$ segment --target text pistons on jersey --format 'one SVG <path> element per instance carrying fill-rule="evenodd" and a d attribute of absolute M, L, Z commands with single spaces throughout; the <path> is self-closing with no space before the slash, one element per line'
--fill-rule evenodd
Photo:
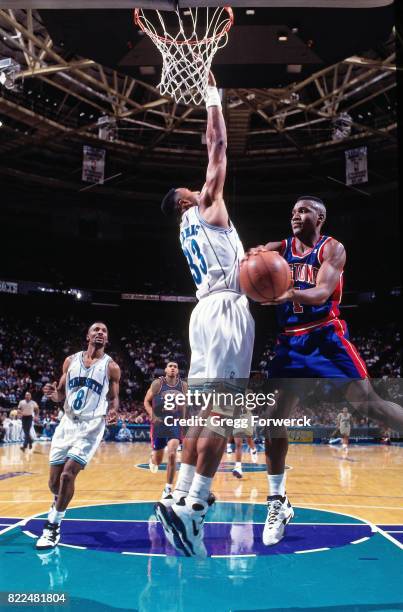
<path fill-rule="evenodd" d="M 304 282 L 309 284 L 316 285 L 316 281 L 319 270 L 318 268 L 306 263 L 290 263 L 289 265 L 292 274 L 292 278 L 294 282 Z"/>
<path fill-rule="evenodd" d="M 92 378 L 86 377 L 75 377 L 68 381 L 68 386 L 69 390 L 76 388 L 82 387 L 86 387 L 93 391 L 99 395 L 101 395 L 102 390 L 104 386 Z"/>
<path fill-rule="evenodd" d="M 195 236 L 197 236 L 200 229 L 200 225 L 192 224 L 188 226 L 184 229 L 184 230 L 180 232 L 180 239 L 181 245 L 188 238 Z"/>

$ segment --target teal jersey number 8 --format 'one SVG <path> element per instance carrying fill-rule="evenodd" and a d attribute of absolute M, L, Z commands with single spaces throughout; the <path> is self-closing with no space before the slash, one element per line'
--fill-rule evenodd
<path fill-rule="evenodd" d="M 207 274 L 207 265 L 204 257 L 196 240 L 192 238 L 190 245 L 192 253 L 197 257 L 197 263 L 194 262 L 192 255 L 187 247 L 183 247 L 183 251 L 188 261 L 188 263 L 194 280 L 197 286 L 202 282 L 202 273 L 203 275 Z"/>
<path fill-rule="evenodd" d="M 74 410 L 79 410 L 82 408 L 84 395 L 85 391 L 84 389 L 80 389 L 77 394 L 76 397 L 76 398 L 73 403 L 73 406 Z"/>

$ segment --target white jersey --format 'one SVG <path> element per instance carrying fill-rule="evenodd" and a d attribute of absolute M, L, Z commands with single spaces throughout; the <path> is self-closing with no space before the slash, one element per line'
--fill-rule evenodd
<path fill-rule="evenodd" d="M 180 229 L 180 240 L 183 251 L 187 259 L 189 267 L 197 288 L 196 295 L 198 299 L 217 292 L 230 291 L 240 293 L 239 280 L 239 271 L 240 261 L 244 254 L 244 249 L 237 232 L 233 225 L 226 229 L 210 224 L 202 218 L 198 206 L 194 206 L 183 213 Z"/>
<path fill-rule="evenodd" d="M 339 422 L 339 426 L 342 427 L 350 427 L 351 425 L 351 414 L 349 413 L 344 413 L 342 412 L 338 414 L 337 418 Z"/>
<path fill-rule="evenodd" d="M 65 412 L 70 418 L 79 417 L 85 419 L 97 418 L 106 414 L 108 405 L 107 396 L 109 386 L 108 365 L 111 360 L 110 356 L 105 354 L 91 366 L 88 368 L 84 365 L 83 356 L 83 352 L 77 352 L 72 358 L 67 372 L 66 383 L 66 398 L 64 408 Z"/>

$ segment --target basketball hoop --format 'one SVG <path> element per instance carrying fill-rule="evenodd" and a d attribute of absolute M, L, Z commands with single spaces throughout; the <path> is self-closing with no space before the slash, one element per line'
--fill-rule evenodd
<path fill-rule="evenodd" d="M 218 49 L 224 47 L 228 40 L 228 33 L 233 23 L 233 11 L 229 6 L 219 8 L 196 8 L 162 14 L 159 10 L 148 11 L 138 8 L 134 9 L 134 22 L 143 32 L 149 36 L 161 53 L 163 60 L 161 79 L 158 87 L 162 95 L 168 95 L 174 98 L 177 103 L 182 102 L 186 104 L 193 103 L 197 105 L 205 101 L 207 94 L 208 78 L 213 58 Z M 176 20 L 175 25 L 167 24 L 172 20 Z"/>

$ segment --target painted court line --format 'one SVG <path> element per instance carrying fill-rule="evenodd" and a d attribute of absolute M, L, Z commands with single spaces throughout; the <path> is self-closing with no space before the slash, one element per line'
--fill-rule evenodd
<path fill-rule="evenodd" d="M 351 544 L 359 544 L 370 539 L 369 537 L 364 537 L 362 538 L 351 542 Z"/>
<path fill-rule="evenodd" d="M 254 554 L 243 554 L 245 555 L 240 554 L 238 555 L 211 555 L 211 558 L 240 558 L 255 557 L 258 555 Z"/>
<path fill-rule="evenodd" d="M 0 530 L 0 535 L 2 535 L 7 532 L 10 531 L 16 527 L 21 526 L 23 526 L 29 519 L 30 518 L 26 519 L 22 519 L 17 522 L 10 525 L 4 529 L 2 530 Z"/>
<path fill-rule="evenodd" d="M 81 522 L 102 522 L 125 523 L 129 522 L 138 523 L 159 523 L 158 519 L 153 520 L 147 519 L 111 519 L 107 518 L 103 519 L 81 518 L 67 518 L 63 518 L 63 522 L 69 521 L 72 522 L 76 521 Z M 330 522 L 304 522 L 292 521 L 292 525 L 315 526 L 347 526 L 368 527 L 367 523 L 352 523 Z M 214 524 L 221 525 L 219 524 L 244 525 L 264 525 L 266 521 L 239 521 L 224 520 L 220 521 L 205 521 L 205 524 Z M 35 517 L 29 520 L 36 521 L 41 521 L 46 520 L 46 517 Z"/>
<path fill-rule="evenodd" d="M 350 508 L 358 508 L 375 509 L 398 510 L 403 510 L 403 507 L 395 506 L 386 506 L 364 505 L 340 504 L 336 504 L 322 503 L 317 501 L 315 506 L 335 507 Z M 305 507 L 312 508 L 308 503 L 298 503 L 298 507 Z"/>
<path fill-rule="evenodd" d="M 164 557 L 168 556 L 166 554 L 152 553 L 144 553 L 128 552 L 125 551 L 120 553 L 124 555 L 141 556 L 149 556 L 160 557 Z"/>
<path fill-rule="evenodd" d="M 331 549 L 327 547 L 325 547 L 323 548 L 311 549 L 307 550 L 295 551 L 295 554 L 311 553 L 315 552 L 326 551 Z"/>
<path fill-rule="evenodd" d="M 394 544 L 399 548 L 402 550 L 403 550 L 403 544 L 396 539 L 387 532 L 378 527 L 377 526 L 377 531 L 387 539 Z"/>

